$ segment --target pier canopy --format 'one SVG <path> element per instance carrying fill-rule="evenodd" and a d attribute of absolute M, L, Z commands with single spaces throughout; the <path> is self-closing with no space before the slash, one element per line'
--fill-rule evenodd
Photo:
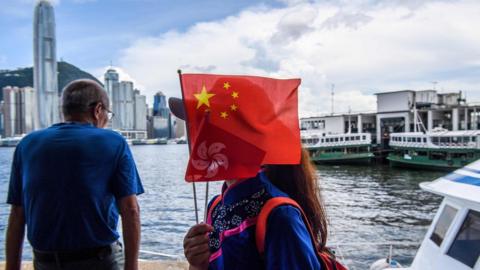
<path fill-rule="evenodd" d="M 476 204 L 480 204 L 480 159 L 468 165 L 438 179 L 434 181 L 421 183 L 420 187 L 425 190 L 442 196 L 446 196 L 456 198 L 463 200 L 467 200 Z"/>

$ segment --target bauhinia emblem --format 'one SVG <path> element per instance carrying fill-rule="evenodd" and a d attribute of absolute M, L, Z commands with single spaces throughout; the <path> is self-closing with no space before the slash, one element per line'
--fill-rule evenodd
<path fill-rule="evenodd" d="M 227 147 L 222 143 L 218 142 L 212 143 L 208 148 L 205 140 L 199 146 L 197 152 L 197 156 L 201 159 L 192 159 L 192 164 L 195 169 L 202 171 L 206 170 L 205 178 L 211 178 L 217 175 L 219 167 L 223 167 L 227 171 L 229 164 L 227 156 L 220 152 Z"/>

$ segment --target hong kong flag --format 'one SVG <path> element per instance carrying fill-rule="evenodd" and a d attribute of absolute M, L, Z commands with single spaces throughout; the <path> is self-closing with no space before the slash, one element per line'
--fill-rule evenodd
<path fill-rule="evenodd" d="M 190 182 L 248 178 L 256 175 L 265 156 L 265 152 L 254 145 L 210 123 L 208 114 L 206 115 L 200 126 L 190 157 L 185 177 L 186 181 Z"/>
<path fill-rule="evenodd" d="M 265 155 L 260 164 L 298 164 L 300 160 L 300 154 L 301 150 L 298 111 L 298 99 L 297 95 L 300 79 L 288 79 L 284 80 L 252 76 L 218 75 L 204 74 L 182 74 L 181 79 L 184 105 L 187 118 L 187 126 L 189 133 L 189 143 L 197 148 L 199 143 L 197 138 L 200 133 L 200 127 L 205 114 L 209 114 L 209 124 L 215 126 L 264 151 Z M 242 149 L 236 154 L 241 155 Z"/>

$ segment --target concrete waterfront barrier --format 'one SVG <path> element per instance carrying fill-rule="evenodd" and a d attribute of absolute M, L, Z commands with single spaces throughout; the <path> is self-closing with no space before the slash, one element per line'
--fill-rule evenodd
<path fill-rule="evenodd" d="M 186 261 L 140 261 L 139 264 L 139 269 L 142 270 L 186 270 L 188 269 L 188 265 Z M 33 270 L 33 266 L 32 262 L 22 262 L 22 270 Z M 5 262 L 0 262 L 0 269 L 5 269 Z"/>

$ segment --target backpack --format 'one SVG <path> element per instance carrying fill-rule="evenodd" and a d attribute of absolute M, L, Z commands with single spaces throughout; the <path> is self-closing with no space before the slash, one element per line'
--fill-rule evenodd
<path fill-rule="evenodd" d="M 260 255 L 263 255 L 264 251 L 265 238 L 266 234 L 268 217 L 272 210 L 281 205 L 290 205 L 296 208 L 301 212 L 303 220 L 311 237 L 312 244 L 317 250 L 317 243 L 310 225 L 302 208 L 298 204 L 297 202 L 290 198 L 286 197 L 275 197 L 266 201 L 261 210 L 257 218 L 255 237 L 257 249 Z M 322 251 L 316 250 L 316 254 L 323 270 L 346 270 L 348 269 L 344 266 L 336 259 L 334 254 L 328 250 Z M 210 221 L 212 212 L 216 205 L 222 200 L 222 196 L 218 195 L 213 201 L 209 208 L 208 215 Z"/>

